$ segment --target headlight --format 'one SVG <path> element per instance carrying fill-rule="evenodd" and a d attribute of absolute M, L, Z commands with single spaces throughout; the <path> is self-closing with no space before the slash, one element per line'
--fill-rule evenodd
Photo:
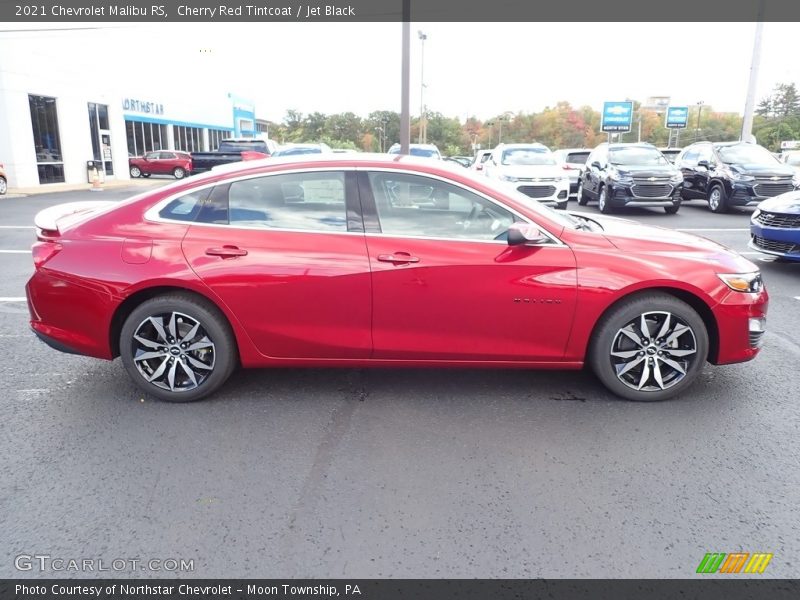
<path fill-rule="evenodd" d="M 733 180 L 739 182 L 745 183 L 755 181 L 755 177 L 753 176 L 741 174 L 734 171 L 730 171 L 730 175 Z"/>
<path fill-rule="evenodd" d="M 757 208 L 758 209 L 755 209 L 751 216 L 751 221 L 755 221 L 761 213 L 761 210 Z"/>
<path fill-rule="evenodd" d="M 625 174 L 615 171 L 611 173 L 611 178 L 615 181 L 619 183 L 626 184 L 633 184 L 633 177 L 627 173 Z"/>
<path fill-rule="evenodd" d="M 680 183 L 683 182 L 683 177 L 682 173 L 678 172 L 671 177 L 670 182 L 674 184 Z"/>
<path fill-rule="evenodd" d="M 795 173 L 795 174 L 792 179 L 792 182 L 795 187 L 800 187 L 800 173 Z"/>
<path fill-rule="evenodd" d="M 718 274 L 718 277 L 731 289 L 735 291 L 749 293 L 757 293 L 763 291 L 763 284 L 760 272 L 752 272 L 754 273 L 734 274 Z"/>
<path fill-rule="evenodd" d="M 560 181 L 565 182 L 569 182 L 570 180 L 569 176 L 567 175 L 561 177 Z"/>
<path fill-rule="evenodd" d="M 511 182 L 517 182 L 519 178 L 515 177 L 506 175 L 501 175 L 500 178 L 501 180 Z"/>

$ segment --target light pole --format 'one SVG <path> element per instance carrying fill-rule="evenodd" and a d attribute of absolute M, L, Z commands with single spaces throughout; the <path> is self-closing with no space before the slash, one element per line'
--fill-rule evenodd
<path fill-rule="evenodd" d="M 418 37 L 421 42 L 421 58 L 420 67 L 421 71 L 420 90 L 420 120 L 419 143 L 424 143 L 426 138 L 425 131 L 425 124 L 424 89 L 425 88 L 424 77 L 424 46 L 428 36 L 420 30 L 418 30 Z"/>
<path fill-rule="evenodd" d="M 697 102 L 698 110 L 697 124 L 696 127 L 695 141 L 698 141 L 699 137 L 700 127 L 700 121 L 702 109 L 704 103 L 702 100 Z"/>

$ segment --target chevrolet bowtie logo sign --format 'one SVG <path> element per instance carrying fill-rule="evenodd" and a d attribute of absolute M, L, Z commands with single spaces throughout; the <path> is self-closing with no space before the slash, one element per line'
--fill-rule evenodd
<path fill-rule="evenodd" d="M 773 557 L 773 553 L 752 553 L 743 552 L 739 553 L 707 553 L 698 566 L 696 572 L 705 574 L 716 573 L 732 574 L 747 573 L 760 574 L 764 572 L 767 566 Z"/>
<path fill-rule="evenodd" d="M 648 181 L 652 181 L 651 182 L 656 180 L 656 178 L 654 177 L 650 177 L 649 176 Z"/>

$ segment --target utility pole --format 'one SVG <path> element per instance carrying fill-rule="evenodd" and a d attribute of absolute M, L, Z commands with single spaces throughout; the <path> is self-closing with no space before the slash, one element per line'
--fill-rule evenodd
<path fill-rule="evenodd" d="M 744 113 L 743 123 L 741 135 L 741 140 L 747 142 L 752 138 L 752 129 L 756 87 L 760 63 L 762 34 L 763 30 L 764 0 L 760 0 L 759 5 L 751 64 L 751 67 Z"/>
<path fill-rule="evenodd" d="M 421 43 L 420 79 L 420 118 L 419 141 L 420 144 L 425 143 L 426 139 L 426 112 L 424 104 L 424 90 L 425 86 L 424 79 L 424 48 L 427 35 L 420 30 L 418 30 L 418 38 L 420 39 Z"/>
<path fill-rule="evenodd" d="M 700 125 L 700 121 L 702 109 L 704 103 L 702 100 L 697 102 L 698 108 L 698 112 L 696 129 L 695 136 L 695 141 L 699 140 Z"/>
<path fill-rule="evenodd" d="M 401 106 L 400 129 L 399 135 L 401 148 L 400 153 L 405 155 L 409 154 L 410 142 L 410 97 L 409 97 L 410 85 L 410 0 L 403 0 L 402 48 L 401 83 Z"/>

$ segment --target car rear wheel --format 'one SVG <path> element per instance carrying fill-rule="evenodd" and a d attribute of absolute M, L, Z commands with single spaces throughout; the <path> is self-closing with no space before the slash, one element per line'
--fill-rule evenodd
<path fill-rule="evenodd" d="M 622 302 L 616 306 L 598 323 L 589 351 L 589 363 L 597 376 L 610 391 L 619 396 L 633 401 L 655 401 L 667 399 L 684 391 L 700 373 L 707 356 L 709 342 L 704 322 L 692 307 L 673 296 L 657 293 L 646 293 Z"/>
<path fill-rule="evenodd" d="M 577 201 L 580 206 L 585 206 L 588 202 L 588 197 L 585 193 L 583 187 L 583 182 L 581 178 L 578 185 L 577 194 Z"/>
<path fill-rule="evenodd" d="M 607 198 L 606 186 L 602 186 L 599 193 L 598 200 L 598 207 L 601 212 L 605 214 L 609 214 L 613 211 Z"/>
<path fill-rule="evenodd" d="M 153 298 L 144 302 L 131 312 L 121 329 L 119 349 L 123 363 L 130 376 L 142 390 L 160 399 L 171 402 L 191 402 L 211 394 L 225 382 L 237 364 L 237 352 L 235 339 L 225 318 L 212 304 L 200 298 L 181 294 L 172 294 Z"/>
<path fill-rule="evenodd" d="M 140 168 L 136 166 L 131 166 L 130 169 L 130 173 L 131 177 L 136 178 L 142 177 L 142 173 Z"/>
<path fill-rule="evenodd" d="M 0 195 L 5 195 L 7 192 L 7 182 L 5 178 L 4 177 L 0 177 Z"/>
<path fill-rule="evenodd" d="M 186 173 L 186 172 L 183 168 L 177 167 L 173 170 L 173 174 L 176 179 L 181 179 L 185 177 Z"/>
<path fill-rule="evenodd" d="M 711 211 L 717 213 L 724 213 L 728 211 L 727 196 L 722 186 L 718 184 L 714 184 L 709 192 L 708 201 Z"/>

